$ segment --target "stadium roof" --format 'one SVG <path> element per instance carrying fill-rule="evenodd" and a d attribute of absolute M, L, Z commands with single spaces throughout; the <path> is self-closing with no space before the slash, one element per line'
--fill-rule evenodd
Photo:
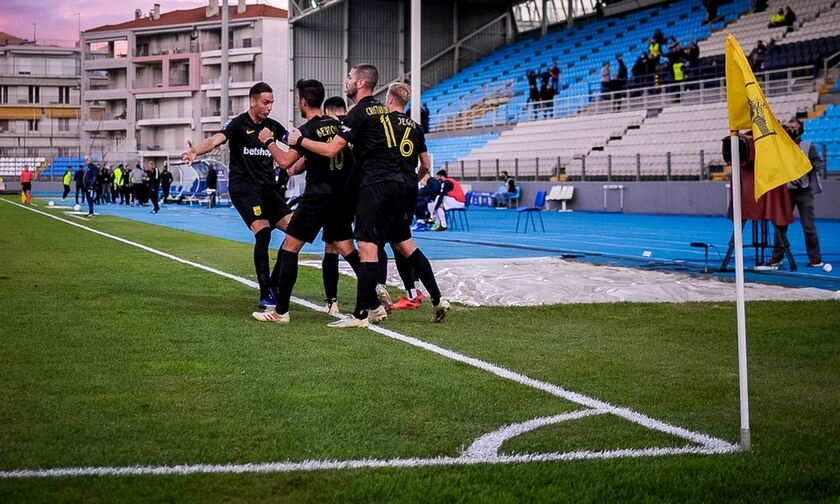
<path fill-rule="evenodd" d="M 221 21 L 221 12 L 213 16 L 206 17 L 206 7 L 198 7 L 198 8 L 179 10 L 161 13 L 158 20 L 151 17 L 145 17 L 122 23 L 96 27 L 85 31 L 85 33 L 135 29 L 140 28 L 169 26 L 216 21 Z M 287 18 L 288 14 L 286 10 L 266 5 L 248 5 L 244 13 L 237 13 L 236 5 L 229 7 L 230 11 L 229 19 L 233 20 L 264 17 L 279 18 Z"/>

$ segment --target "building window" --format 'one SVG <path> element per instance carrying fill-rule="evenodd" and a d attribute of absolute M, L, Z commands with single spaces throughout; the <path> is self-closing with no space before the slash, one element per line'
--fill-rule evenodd
<path fill-rule="evenodd" d="M 29 86 L 29 103 L 40 103 L 40 86 Z"/>
<path fill-rule="evenodd" d="M 9 130 L 9 120 L 2 119 L 1 121 L 0 119 L 0 132 L 4 132 Z"/>
<path fill-rule="evenodd" d="M 29 119 L 31 120 L 27 120 L 27 127 L 28 131 L 38 131 L 40 120 L 35 120 Z"/>
<path fill-rule="evenodd" d="M 70 104 L 70 86 L 59 86 L 59 104 Z"/>
<path fill-rule="evenodd" d="M 58 121 L 58 128 L 60 132 L 66 132 L 70 131 L 70 119 L 68 118 L 59 118 Z"/>
<path fill-rule="evenodd" d="M 0 86 L 0 103 L 8 103 L 8 87 L 7 85 L 4 85 Z"/>

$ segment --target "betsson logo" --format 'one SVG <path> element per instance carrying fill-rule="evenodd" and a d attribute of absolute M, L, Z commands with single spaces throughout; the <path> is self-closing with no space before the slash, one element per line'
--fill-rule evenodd
<path fill-rule="evenodd" d="M 251 148 L 243 147 L 243 155 L 260 156 L 271 157 L 270 151 L 264 148 Z"/>

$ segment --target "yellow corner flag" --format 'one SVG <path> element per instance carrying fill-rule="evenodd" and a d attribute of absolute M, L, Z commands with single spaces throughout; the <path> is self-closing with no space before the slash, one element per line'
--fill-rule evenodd
<path fill-rule="evenodd" d="M 770 108 L 741 47 L 733 35 L 729 34 L 726 39 L 726 64 L 725 69 L 730 131 L 737 131 L 751 129 L 755 140 L 755 199 L 772 189 L 799 178 L 811 170 L 812 166 L 808 158 L 782 127 Z"/>

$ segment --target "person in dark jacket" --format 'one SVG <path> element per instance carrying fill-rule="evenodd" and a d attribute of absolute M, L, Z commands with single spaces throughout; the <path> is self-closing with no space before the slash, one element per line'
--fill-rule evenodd
<path fill-rule="evenodd" d="M 89 210 L 87 217 L 91 217 L 94 216 L 94 203 L 96 187 L 98 182 L 98 169 L 93 162 L 91 157 L 88 155 L 85 159 L 86 166 L 85 164 L 83 175 L 83 183 Z"/>
<path fill-rule="evenodd" d="M 81 204 L 85 203 L 86 199 L 86 195 L 84 187 L 84 166 L 80 165 L 78 169 L 74 175 L 74 180 L 76 192 L 75 195 L 75 203 L 79 204 L 80 194 L 81 196 Z"/>
<path fill-rule="evenodd" d="M 209 197 L 209 208 L 215 207 L 216 199 L 217 195 L 218 175 L 217 170 L 211 166 L 208 170 L 206 181 L 206 191 Z"/>
<path fill-rule="evenodd" d="M 168 166 L 165 162 L 164 164 L 163 170 L 160 175 L 160 182 L 162 189 L 162 201 L 165 206 L 170 198 L 170 192 L 171 186 L 173 179 L 172 173 L 168 170 Z"/>
<path fill-rule="evenodd" d="M 160 175 L 155 163 L 156 162 L 150 160 L 148 163 L 146 172 L 147 176 L 147 182 L 149 190 L 149 195 L 153 204 L 153 209 L 151 213 L 156 214 L 159 212 L 159 189 Z"/>

